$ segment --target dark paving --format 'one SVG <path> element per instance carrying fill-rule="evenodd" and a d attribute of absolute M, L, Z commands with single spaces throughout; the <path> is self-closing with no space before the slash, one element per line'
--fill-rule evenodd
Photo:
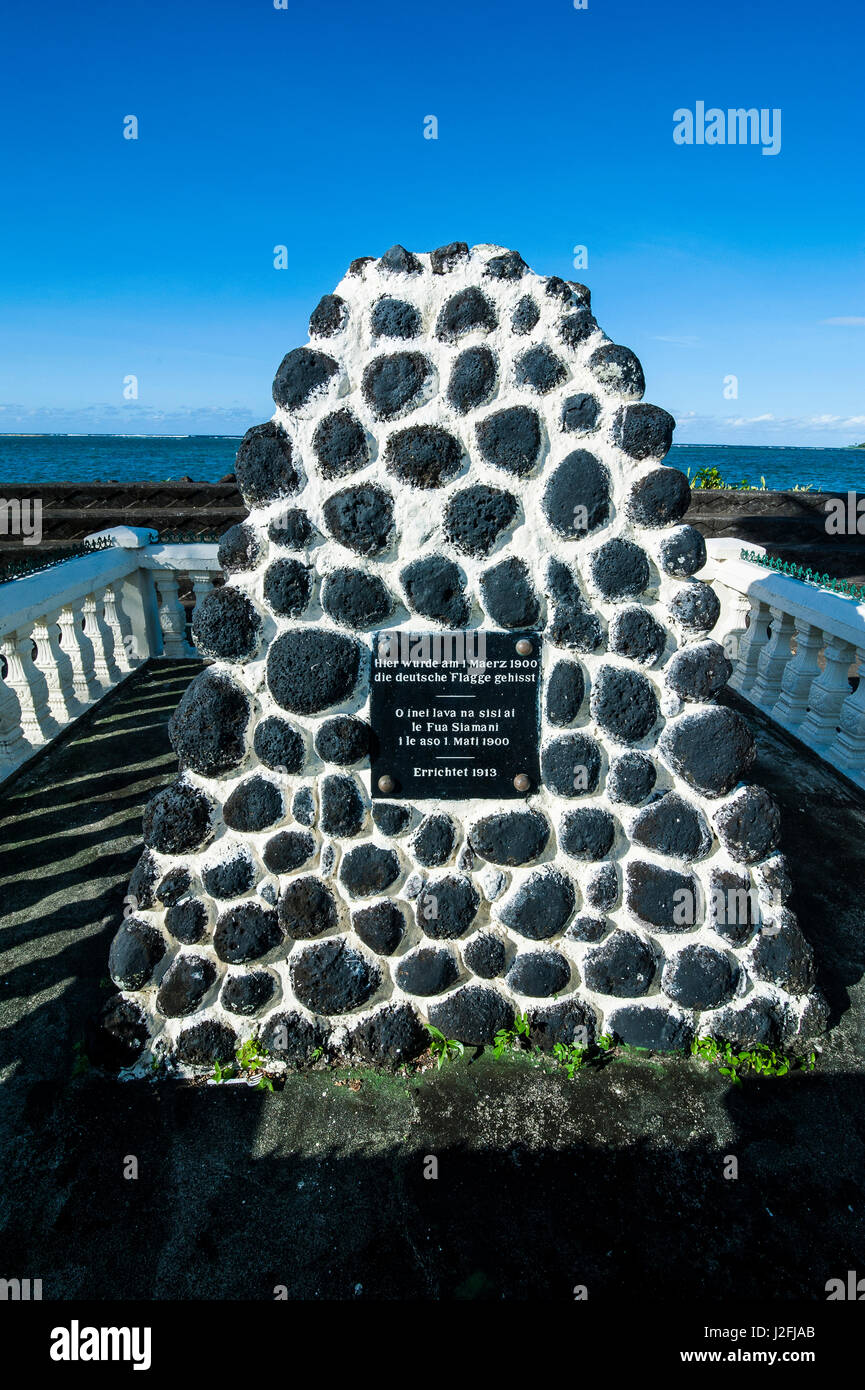
<path fill-rule="evenodd" d="M 796 909 L 817 950 L 835 1024 L 816 1072 L 733 1087 L 712 1069 L 682 1058 L 622 1060 L 574 1079 L 486 1056 L 411 1077 L 362 1072 L 358 1092 L 333 1084 L 344 1075 L 325 1071 L 291 1077 L 281 1092 L 142 1082 L 122 1084 L 75 1067 L 85 1021 L 109 991 L 105 959 L 137 855 L 142 805 L 175 770 L 164 725 L 197 664 L 161 662 L 141 671 L 0 798 L 0 1265 L 0 1277 L 42 1278 L 45 1298 L 271 1299 L 278 1284 L 292 1297 L 327 1299 L 572 1299 L 574 1285 L 586 1284 L 592 1298 L 825 1298 L 825 1281 L 864 1267 L 865 1075 L 863 1068 L 865 805 L 861 796 L 775 730 L 759 726 L 760 761 L 754 773 L 783 803 L 785 844 L 798 881 Z M 738 1179 L 723 1177 L 729 1155 L 738 1159 Z M 137 1158 L 138 1179 L 123 1177 L 130 1157 Z M 438 1177 L 427 1178 L 429 1155 L 438 1160 Z"/>

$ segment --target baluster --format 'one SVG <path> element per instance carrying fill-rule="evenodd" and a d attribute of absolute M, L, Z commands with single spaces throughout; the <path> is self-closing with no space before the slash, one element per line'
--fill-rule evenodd
<path fill-rule="evenodd" d="M 35 645 L 34 665 L 40 675 L 47 707 L 55 734 L 75 716 L 68 706 L 59 674 L 60 652 L 59 631 L 56 626 L 56 615 L 46 615 L 35 622 L 32 634 Z"/>
<path fill-rule="evenodd" d="M 52 708 L 61 722 L 69 722 L 77 717 L 85 707 L 77 697 L 74 686 L 75 671 L 71 653 L 64 643 L 64 616 L 62 608 L 46 615 L 45 622 L 48 634 L 53 664 L 53 677 L 46 671 L 49 687 L 52 691 Z M 66 642 L 70 640 L 67 634 Z"/>
<path fill-rule="evenodd" d="M 83 603 L 84 631 L 89 639 L 93 654 L 93 675 L 100 688 L 98 695 L 111 688 L 113 680 L 108 664 L 105 643 L 105 634 L 98 609 L 101 605 L 101 601 L 95 592 L 86 595 Z"/>
<path fill-rule="evenodd" d="M 46 741 L 42 726 L 42 718 L 50 719 L 44 685 L 40 689 L 39 676 L 33 661 L 32 623 L 16 630 L 14 634 L 11 649 L 7 655 L 8 663 L 7 682 L 17 696 L 21 713 L 21 729 L 24 736 L 31 745 L 38 745 Z"/>
<path fill-rule="evenodd" d="M 22 731 L 22 709 L 17 693 L 10 677 L 15 653 L 15 633 L 8 633 L 3 637 L 0 649 L 6 664 L 6 673 L 0 684 L 0 756 L 7 765 L 7 771 L 17 764 L 29 749 Z"/>
<path fill-rule="evenodd" d="M 822 629 L 804 619 L 799 618 L 794 621 L 797 647 L 795 654 L 785 667 L 781 684 L 782 693 L 771 712 L 773 718 L 789 726 L 798 726 L 808 711 L 811 686 L 820 676 L 819 654 L 825 641 Z"/>
<path fill-rule="evenodd" d="M 98 696 L 99 690 L 95 689 L 92 677 L 93 665 L 93 655 L 92 646 L 81 625 L 81 602 L 77 601 L 63 606 L 60 612 L 59 623 L 62 647 L 69 659 L 72 671 L 72 687 L 74 695 L 80 706 L 87 706 Z"/>
<path fill-rule="evenodd" d="M 208 572 L 196 572 L 191 574 L 192 584 L 195 601 L 195 605 L 192 610 L 194 619 L 195 610 L 202 598 L 211 592 L 213 586 L 212 579 L 212 575 Z M 193 641 L 192 648 L 194 655 L 198 654 Z"/>
<path fill-rule="evenodd" d="M 769 607 L 764 601 L 752 597 L 750 601 L 750 623 L 741 641 L 738 651 L 738 659 L 729 683 L 731 687 L 748 696 L 758 673 L 760 654 L 768 641 Z"/>
<path fill-rule="evenodd" d="M 865 645 L 856 649 L 859 679 L 857 688 L 843 703 L 839 717 L 839 732 L 827 755 L 836 765 L 858 781 L 865 782 Z"/>
<path fill-rule="evenodd" d="M 809 700 L 809 711 L 798 732 L 803 741 L 812 745 L 824 745 L 833 741 L 837 730 L 841 708 L 851 692 L 847 674 L 856 649 L 849 643 L 833 636 L 827 643 L 825 650 L 825 668 L 821 676 L 812 684 Z"/>
<path fill-rule="evenodd" d="M 113 645 L 113 660 L 120 673 L 126 673 L 133 669 L 129 648 L 133 644 L 127 643 L 121 620 L 122 606 L 122 597 L 119 584 L 113 584 L 104 590 L 104 616 L 106 625 L 111 634 Z"/>
<path fill-rule="evenodd" d="M 186 616 L 185 609 L 179 598 L 179 585 L 176 573 L 170 570 L 155 570 L 154 576 L 161 601 L 159 609 L 160 626 L 163 634 L 163 655 L 167 658 L 181 658 L 193 654 L 185 638 Z"/>
<path fill-rule="evenodd" d="M 749 692 L 749 697 L 754 703 L 770 709 L 774 706 L 781 688 L 784 670 L 791 657 L 790 641 L 794 628 L 793 616 L 776 607 L 771 607 L 771 636 L 760 652 L 757 677 Z"/>

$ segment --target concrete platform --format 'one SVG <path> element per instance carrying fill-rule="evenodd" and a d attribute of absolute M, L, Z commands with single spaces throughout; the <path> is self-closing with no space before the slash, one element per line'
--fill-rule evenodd
<path fill-rule="evenodd" d="M 591 1299 L 825 1298 L 825 1281 L 865 1267 L 865 901 L 865 800 L 824 765 L 752 715 L 760 751 L 754 774 L 782 803 L 784 843 L 799 885 L 793 905 L 816 951 L 834 1025 L 815 1073 L 732 1085 L 711 1068 L 684 1058 L 625 1059 L 572 1080 L 487 1054 L 411 1077 L 356 1070 L 360 1089 L 334 1085 L 347 1074 L 324 1071 L 292 1076 L 282 1092 L 171 1083 L 116 1083 L 77 1062 L 85 1021 L 111 990 L 105 963 L 131 869 L 138 857 L 142 806 L 175 772 L 165 725 L 199 662 L 157 662 L 138 673 L 29 768 L 0 800 L 0 1278 L 42 1278 L 44 1299 L 273 1299 L 276 1286 L 305 1299 L 572 1299 L 574 1285 L 586 1284 Z M 726 1156 L 738 1159 L 738 1179 L 724 1178 Z M 438 1177 L 424 1177 L 428 1155 L 438 1159 Z M 130 1155 L 137 1159 L 138 1179 L 124 1178 Z"/>

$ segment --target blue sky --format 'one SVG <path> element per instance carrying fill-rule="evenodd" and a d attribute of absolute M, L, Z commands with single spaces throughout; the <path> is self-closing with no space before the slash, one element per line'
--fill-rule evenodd
<path fill-rule="evenodd" d="M 3 146 L 0 225 L 0 429 L 236 433 L 271 414 L 270 382 L 283 353 L 306 340 L 308 312 L 358 254 L 380 254 L 395 241 L 421 251 L 455 239 L 515 246 L 536 271 L 585 280 L 604 330 L 639 353 L 647 372 L 647 396 L 678 415 L 678 442 L 843 444 L 865 439 L 865 225 L 862 168 L 862 0 L 732 0 L 715 6 L 691 0 L 589 0 L 585 11 L 564 0 L 348 4 L 239 0 L 43 3 L 6 9 L 0 111 Z M 767 157 L 758 146 L 674 144 L 673 112 L 708 106 L 781 108 L 781 150 Z M 290 269 L 274 270 L 273 247 L 288 246 Z M 123 117 L 138 116 L 139 140 L 123 139 Z M 124 378 L 138 376 L 139 400 L 123 400 Z M 422 138 L 426 115 L 438 118 L 438 140 Z M 572 268 L 576 245 L 589 249 L 586 269 Z M 738 378 L 738 399 L 723 397 L 728 376 Z"/>

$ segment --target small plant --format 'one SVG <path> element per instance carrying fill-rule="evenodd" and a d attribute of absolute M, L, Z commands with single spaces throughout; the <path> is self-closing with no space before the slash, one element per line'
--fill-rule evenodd
<path fill-rule="evenodd" d="M 214 1071 L 213 1080 L 217 1083 L 222 1083 L 234 1076 L 234 1067 L 230 1063 L 223 1066 L 218 1059 L 214 1061 Z"/>
<path fill-rule="evenodd" d="M 583 1069 L 590 1057 L 590 1049 L 580 1047 L 574 1044 L 556 1043 L 553 1048 L 553 1054 L 558 1064 L 566 1070 L 569 1079 L 573 1079 L 577 1072 Z"/>
<path fill-rule="evenodd" d="M 516 1012 L 513 1029 L 500 1029 L 494 1037 L 493 1054 L 497 1059 L 505 1052 L 519 1047 L 520 1039 L 528 1040 L 530 1033 L 530 1025 L 527 1015 Z"/>
<path fill-rule="evenodd" d="M 430 1037 L 429 1049 L 440 1071 L 445 1062 L 455 1057 L 463 1055 L 465 1050 L 463 1043 L 455 1039 L 447 1039 L 441 1031 L 428 1023 L 426 1027 Z"/>
<path fill-rule="evenodd" d="M 245 1073 L 251 1081 L 258 1072 L 262 1073 L 255 1089 L 273 1091 L 273 1082 L 263 1073 L 268 1054 L 267 1050 L 260 1047 L 256 1039 L 250 1038 L 240 1045 L 236 1050 L 234 1063 L 230 1062 L 224 1064 L 217 1059 L 213 1063 L 213 1081 L 219 1084 L 231 1079 L 237 1079 Z"/>
<path fill-rule="evenodd" d="M 709 1062 L 717 1062 L 720 1075 L 728 1076 L 734 1085 L 741 1085 L 743 1076 L 749 1074 L 780 1077 L 796 1070 L 813 1071 L 816 1065 L 816 1054 L 813 1050 L 804 1058 L 785 1055 L 766 1045 L 759 1044 L 750 1049 L 735 1051 L 729 1042 L 721 1042 L 709 1037 L 695 1038 L 691 1046 L 691 1054 Z"/>

